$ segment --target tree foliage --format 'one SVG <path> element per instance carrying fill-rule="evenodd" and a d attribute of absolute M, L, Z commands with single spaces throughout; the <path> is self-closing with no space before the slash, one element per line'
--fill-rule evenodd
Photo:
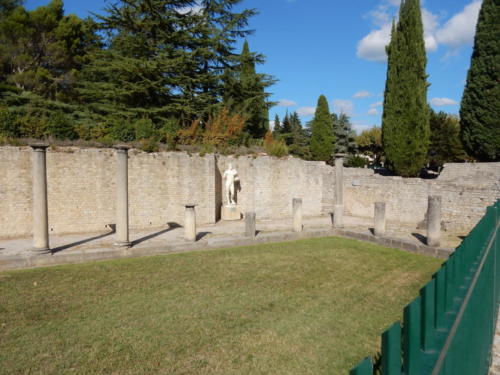
<path fill-rule="evenodd" d="M 416 176 L 425 164 L 427 157 L 429 138 L 429 114 L 427 104 L 426 58 L 420 4 L 420 0 L 403 0 L 400 7 L 399 20 L 396 26 L 393 22 L 390 44 L 387 48 L 388 62 L 387 76 L 384 97 L 384 108 L 382 120 L 382 132 L 383 146 L 388 167 L 400 176 Z"/>
<path fill-rule="evenodd" d="M 462 162 L 466 160 L 467 156 L 462 145 L 459 135 L 460 128 L 459 121 L 457 116 L 447 114 L 443 112 L 436 113 L 431 108 L 430 119 L 430 127 L 431 133 L 430 137 L 429 160 L 431 167 L 437 168 L 441 167 L 444 163 L 451 162 Z"/>
<path fill-rule="evenodd" d="M 321 95 L 318 100 L 318 101 L 314 117 L 311 124 L 311 128 L 310 149 L 313 160 L 331 161 L 333 155 L 335 138 L 333 131 L 333 125 L 326 96 Z"/>
<path fill-rule="evenodd" d="M 174 144 L 181 138 L 179 130 L 188 130 L 196 122 L 208 143 L 218 144 L 212 128 L 220 117 L 242 120 L 244 125 L 237 142 L 247 140 L 251 137 L 262 138 L 268 129 L 268 110 L 271 105 L 265 89 L 275 81 L 268 75 L 256 73 L 254 65 L 263 62 L 263 56 L 250 52 L 247 42 L 239 54 L 235 49 L 238 43 L 252 32 L 247 27 L 249 18 L 257 11 L 240 7 L 241 0 L 120 0 L 109 3 L 102 14 L 83 20 L 74 15 L 65 15 L 62 0 L 51 0 L 49 4 L 30 11 L 25 9 L 18 0 L 0 0 L 0 106 L 5 109 L 15 125 L 2 126 L 2 134 L 15 134 L 20 137 L 43 137 L 95 139 L 104 142 L 142 140 L 146 143 L 156 141 Z M 229 142 L 233 142 L 222 129 L 221 137 Z"/>
<path fill-rule="evenodd" d="M 356 145 L 355 140 L 356 134 L 352 127 L 349 117 L 346 114 L 342 113 L 339 115 L 332 113 L 333 131 L 336 139 L 335 146 L 335 153 L 355 154 L 356 150 Z"/>
<path fill-rule="evenodd" d="M 468 153 L 483 161 L 500 161 L 500 127 L 499 123 L 500 113 L 500 29 L 498 25 L 500 17 L 500 3 L 495 0 L 484 0 L 479 15 L 470 67 L 460 109 L 461 137 Z"/>
<path fill-rule="evenodd" d="M 382 132 L 380 127 L 375 127 L 375 126 L 367 130 L 363 130 L 356 138 L 356 142 L 358 150 L 362 153 L 373 157 L 376 163 L 380 159 L 382 152 Z"/>
<path fill-rule="evenodd" d="M 224 102 L 233 112 L 237 112 L 244 116 L 246 120 L 245 130 L 251 136 L 255 138 L 263 138 L 266 133 L 269 129 L 268 110 L 272 103 L 268 103 L 267 99 L 269 94 L 264 91 L 269 86 L 275 81 L 267 75 L 256 73 L 255 66 L 256 62 L 262 62 L 262 56 L 251 53 L 247 41 L 245 41 L 240 55 L 237 60 L 238 64 L 234 67 L 226 70 L 224 79 L 225 81 Z"/>

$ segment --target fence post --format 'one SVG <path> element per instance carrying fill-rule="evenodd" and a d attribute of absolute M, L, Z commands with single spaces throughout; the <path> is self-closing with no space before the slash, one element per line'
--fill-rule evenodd
<path fill-rule="evenodd" d="M 350 371 L 350 375 L 372 375 L 373 373 L 373 367 L 372 363 L 371 358 L 367 357 L 362 361 L 353 369 Z"/>
<path fill-rule="evenodd" d="M 446 275 L 445 266 L 441 266 L 443 267 L 435 274 L 435 329 L 443 328 L 445 324 L 445 307 L 446 291 L 445 287 L 446 281 L 445 279 Z"/>
<path fill-rule="evenodd" d="M 404 339 L 403 352 L 403 371 L 405 375 L 421 375 L 420 351 L 421 339 L 421 298 L 417 297 L 415 300 L 405 307 L 404 312 L 404 331 L 403 335 Z"/>
<path fill-rule="evenodd" d="M 401 375 L 401 326 L 399 322 L 396 322 L 387 330 L 382 334 L 382 354 L 381 358 L 382 366 L 382 375 Z"/>
<path fill-rule="evenodd" d="M 436 281 L 432 279 L 425 287 L 421 289 L 422 309 L 422 350 L 426 351 L 430 351 L 435 349 L 435 329 L 436 321 L 435 300 L 435 287 Z"/>

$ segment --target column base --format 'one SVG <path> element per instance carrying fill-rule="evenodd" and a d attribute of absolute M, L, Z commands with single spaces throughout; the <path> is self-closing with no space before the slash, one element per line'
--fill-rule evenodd
<path fill-rule="evenodd" d="M 33 253 L 46 253 L 51 252 L 51 249 L 49 247 L 45 247 L 37 248 L 39 247 L 34 247 L 29 250 Z"/>
<path fill-rule="evenodd" d="M 114 246 L 119 247 L 131 247 L 131 242 L 117 242 L 113 243 Z"/>

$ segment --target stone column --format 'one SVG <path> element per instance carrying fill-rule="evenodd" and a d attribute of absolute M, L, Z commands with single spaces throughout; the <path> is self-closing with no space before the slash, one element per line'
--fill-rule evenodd
<path fill-rule="evenodd" d="M 437 247 L 440 245 L 441 229 L 441 196 L 436 196 L 430 195 L 428 198 L 427 223 L 427 245 L 430 246 Z"/>
<path fill-rule="evenodd" d="M 343 172 L 344 154 L 335 154 L 335 195 L 334 218 L 334 228 L 343 228 L 343 212 L 344 208 L 343 193 L 344 189 L 343 182 Z"/>
<path fill-rule="evenodd" d="M 195 242 L 196 240 L 196 223 L 195 204 L 186 204 L 185 207 L 185 221 L 184 225 L 185 231 L 185 239 L 188 241 Z"/>
<path fill-rule="evenodd" d="M 245 236 L 248 237 L 255 237 L 256 233 L 256 213 L 254 212 L 246 212 L 245 215 Z"/>
<path fill-rule="evenodd" d="M 129 223 L 128 200 L 128 152 L 129 146 L 123 145 L 115 146 L 116 150 L 116 191 L 117 195 L 116 202 L 116 230 L 115 245 L 120 246 L 130 246 L 129 237 Z"/>
<path fill-rule="evenodd" d="M 293 209 L 293 228 L 294 232 L 300 232 L 303 230 L 302 219 L 302 199 L 300 198 L 294 198 L 292 203 Z"/>
<path fill-rule="evenodd" d="M 36 250 L 49 250 L 48 218 L 47 189 L 46 156 L 46 150 L 49 144 L 37 143 L 30 145 L 34 151 L 32 155 L 33 171 L 33 245 Z"/>
<path fill-rule="evenodd" d="M 385 202 L 375 202 L 374 211 L 374 235 L 376 236 L 380 236 L 384 234 L 385 234 L 386 221 L 385 216 L 385 210 L 386 206 Z"/>

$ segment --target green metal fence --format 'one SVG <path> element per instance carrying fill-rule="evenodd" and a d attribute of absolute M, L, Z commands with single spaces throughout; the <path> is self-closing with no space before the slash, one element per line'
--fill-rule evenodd
<path fill-rule="evenodd" d="M 500 199 L 494 205 L 490 206 L 483 217 L 427 285 L 421 289 L 420 295 L 404 309 L 403 326 L 398 321 L 382 334 L 381 375 L 483 375 L 487 374 L 491 359 L 491 349 L 500 298 L 500 238 Z M 372 359 L 366 358 L 351 371 L 350 375 L 370 375 L 374 373 Z"/>

